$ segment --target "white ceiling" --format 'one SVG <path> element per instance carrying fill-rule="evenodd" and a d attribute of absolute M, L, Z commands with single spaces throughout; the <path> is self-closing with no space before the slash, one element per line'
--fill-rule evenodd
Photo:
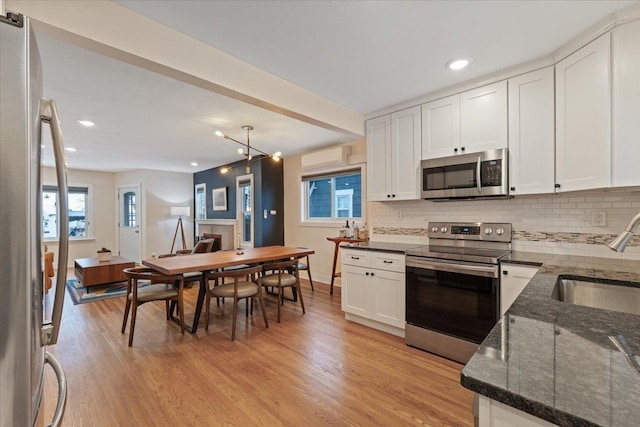
<path fill-rule="evenodd" d="M 118 0 L 120 4 L 324 97 L 364 114 L 467 80 L 548 54 L 608 14 L 636 2 L 632 1 L 240 1 L 141 1 Z M 279 150 L 286 156 L 352 140 L 349 136 L 323 129 L 209 92 L 97 54 L 39 35 L 39 42 L 45 73 L 45 95 L 58 100 L 66 145 L 78 148 L 78 152 L 68 153 L 69 168 L 104 170 L 151 169 L 190 172 L 224 164 L 237 159 L 236 145 L 212 135 L 216 128 L 244 142 L 243 124 L 252 124 L 255 128 L 251 135 L 252 144 L 268 153 Z M 446 61 L 460 56 L 473 58 L 472 66 L 460 72 L 451 72 L 444 67 Z M 94 128 L 82 128 L 74 122 L 82 117 L 97 122 Z M 190 161 L 198 161 L 199 167 L 189 166 Z"/>

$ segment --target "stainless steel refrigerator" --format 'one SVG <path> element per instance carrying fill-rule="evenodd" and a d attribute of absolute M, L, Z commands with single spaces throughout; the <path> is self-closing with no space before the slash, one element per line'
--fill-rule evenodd
<path fill-rule="evenodd" d="M 46 347 L 57 342 L 64 299 L 68 245 L 68 209 L 66 172 L 61 133 L 55 105 L 51 100 L 42 99 L 42 71 L 38 47 L 28 18 L 10 13 L 0 18 L 0 427 L 41 426 L 45 424 L 42 408 L 43 392 L 43 375 L 46 364 L 50 364 L 58 381 L 58 400 L 51 425 L 58 426 L 62 418 L 66 401 L 66 379 L 60 364 L 46 351 Z M 59 222 L 60 234 L 56 284 L 50 320 L 45 320 L 42 254 L 43 256 L 40 169 L 41 135 L 48 127 L 51 131 L 55 159 L 59 194 Z"/>

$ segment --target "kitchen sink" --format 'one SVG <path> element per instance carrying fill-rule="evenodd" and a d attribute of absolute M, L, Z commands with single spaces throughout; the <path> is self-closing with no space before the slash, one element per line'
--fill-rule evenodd
<path fill-rule="evenodd" d="M 562 302 L 589 307 L 640 315 L 640 287 L 625 286 L 613 283 L 601 283 L 587 279 L 572 279 L 559 277 L 552 294 L 552 298 Z"/>

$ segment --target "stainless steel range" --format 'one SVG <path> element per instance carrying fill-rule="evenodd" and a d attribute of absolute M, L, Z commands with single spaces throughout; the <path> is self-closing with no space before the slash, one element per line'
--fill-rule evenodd
<path fill-rule="evenodd" d="M 453 223 L 429 222 L 429 245 L 407 250 L 406 265 L 406 323 L 405 335 L 407 344 L 460 362 L 466 363 L 482 341 L 498 321 L 500 312 L 499 259 L 511 252 L 511 223 Z"/>

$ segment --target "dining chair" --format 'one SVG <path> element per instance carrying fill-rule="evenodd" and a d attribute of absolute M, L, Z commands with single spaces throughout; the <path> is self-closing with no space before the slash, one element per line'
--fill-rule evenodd
<path fill-rule="evenodd" d="M 309 254 L 304 257 L 299 259 L 299 261 L 297 267 L 298 270 L 306 270 L 308 275 L 310 284 L 312 291 L 313 292 L 314 292 L 314 288 L 310 267 Z M 306 258 L 306 263 L 301 261 L 304 258 Z M 301 248 L 304 249 L 308 249 L 306 248 Z"/>
<path fill-rule="evenodd" d="M 300 285 L 299 274 L 297 266 L 300 261 L 300 257 L 290 260 L 274 262 L 263 265 L 263 270 L 266 274 L 262 277 L 261 284 L 265 287 L 277 289 L 278 302 L 277 321 L 280 324 L 281 316 L 281 307 L 284 302 L 283 294 L 284 288 L 289 287 L 298 295 L 303 314 L 305 314 L 305 310 L 303 298 Z"/>
<path fill-rule="evenodd" d="M 137 307 L 147 302 L 165 300 L 166 316 L 167 320 L 171 319 L 169 307 L 169 301 L 175 301 L 178 307 L 181 333 L 184 334 L 184 323 L 183 294 L 184 280 L 182 275 L 175 275 L 171 276 L 163 274 L 146 267 L 136 267 L 123 270 L 127 279 L 127 295 L 121 332 L 124 335 L 130 310 L 131 312 L 131 318 L 129 340 L 128 347 L 132 346 L 136 321 Z M 138 287 L 142 284 L 138 281 L 142 281 L 148 286 Z M 148 280 L 152 284 L 146 284 Z"/>
<path fill-rule="evenodd" d="M 206 299 L 205 330 L 208 330 L 209 325 L 210 303 L 211 298 L 233 298 L 233 306 L 232 341 L 235 341 L 238 305 L 239 299 L 245 299 L 247 304 L 246 311 L 247 319 L 251 308 L 251 314 L 253 314 L 253 302 L 257 296 L 263 316 L 266 328 L 268 328 L 268 323 L 262 291 L 261 278 L 262 266 L 254 266 L 241 269 L 217 271 L 207 273 Z M 230 282 L 219 284 L 224 278 L 231 279 Z M 210 281 L 214 281 L 214 287 L 209 286 Z"/>
<path fill-rule="evenodd" d="M 165 258 L 170 257 L 203 253 L 213 252 L 215 241 L 215 239 L 211 238 L 209 239 L 204 239 L 197 242 L 193 249 L 189 250 L 178 250 L 174 253 L 170 254 L 165 254 L 159 255 L 159 258 Z M 202 272 L 189 272 L 184 274 L 184 282 L 185 286 L 190 287 L 196 282 L 200 281 L 202 276 Z"/>

